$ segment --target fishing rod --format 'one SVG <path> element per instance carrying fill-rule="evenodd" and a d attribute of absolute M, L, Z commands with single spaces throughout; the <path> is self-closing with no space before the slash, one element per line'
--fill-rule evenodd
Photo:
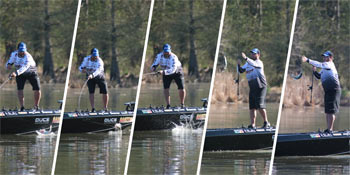
<path fill-rule="evenodd" d="M 236 78 L 235 82 L 237 85 L 237 96 L 238 98 L 240 94 L 239 89 L 240 78 L 239 65 L 237 64 L 236 70 L 237 74 L 237 78 Z"/>
<path fill-rule="evenodd" d="M 80 92 L 80 94 L 78 100 L 78 109 L 80 112 L 80 107 L 81 97 L 84 89 L 89 79 L 87 79 L 84 83 Z"/>
<path fill-rule="evenodd" d="M 311 73 L 312 73 L 312 81 L 311 85 L 308 85 L 309 88 L 307 89 L 311 91 L 310 100 L 310 104 L 312 104 L 312 99 L 313 85 L 314 80 L 313 69 Z"/>
<path fill-rule="evenodd" d="M 12 79 L 12 77 L 10 76 L 0 85 L 0 89 L 2 89 L 2 88 L 6 83 Z"/>
<path fill-rule="evenodd" d="M 159 72 L 152 72 L 148 73 L 144 73 L 143 75 L 157 75 L 161 73 Z"/>

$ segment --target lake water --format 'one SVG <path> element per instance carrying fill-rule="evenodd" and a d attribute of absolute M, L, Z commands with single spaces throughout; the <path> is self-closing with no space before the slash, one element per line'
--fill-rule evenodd
<path fill-rule="evenodd" d="M 203 131 L 202 129 L 193 130 L 187 129 L 176 129 L 170 130 L 144 131 L 135 131 L 134 133 L 132 147 L 129 164 L 128 171 L 129 174 L 196 174 L 199 156 L 199 152 L 201 144 Z M 149 84 L 147 85 L 142 85 L 140 97 L 139 107 L 147 107 L 151 104 L 155 106 L 165 105 L 162 84 Z M 209 83 L 187 83 L 186 85 L 187 95 L 185 105 L 190 106 L 202 106 L 201 98 L 207 98 L 209 93 Z M 171 98 L 173 106 L 180 104 L 178 96 L 178 91 L 174 82 L 170 89 Z"/>
<path fill-rule="evenodd" d="M 315 157 L 309 156 L 287 157 L 276 157 L 274 163 L 273 170 L 273 174 L 285 174 L 289 175 L 300 174 L 350 174 L 350 158 L 349 154 L 344 156 L 321 156 Z M 326 129 L 326 123 L 324 111 L 324 107 L 307 107 L 305 108 L 285 108 L 282 113 L 279 133 L 291 133 L 308 132 L 322 130 Z M 340 107 L 340 112 L 336 115 L 336 119 L 334 125 L 334 130 L 345 130 L 350 128 L 350 107 Z"/>
<path fill-rule="evenodd" d="M 267 174 L 269 170 L 269 166 L 271 157 L 271 150 L 253 150 L 249 151 L 223 151 L 207 152 L 203 152 L 201 170 L 201 174 L 216 174 L 219 170 L 221 174 Z M 208 129 L 213 128 L 235 128 L 244 126 L 248 126 L 250 124 L 249 109 L 249 104 L 245 103 L 234 103 L 232 104 L 212 104 L 211 106 L 208 124 Z M 278 114 L 278 103 L 267 103 L 267 109 L 266 107 L 269 122 L 274 126 L 276 125 L 277 116 Z M 257 116 L 257 126 L 263 126 L 263 121 L 259 114 Z"/>

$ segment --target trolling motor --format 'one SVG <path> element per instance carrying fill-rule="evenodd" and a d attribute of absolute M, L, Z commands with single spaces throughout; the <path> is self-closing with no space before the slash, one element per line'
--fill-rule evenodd
<path fill-rule="evenodd" d="M 208 104 L 208 99 L 207 98 L 203 98 L 200 100 L 204 103 L 203 104 L 202 106 L 206 108 Z"/>
<path fill-rule="evenodd" d="M 237 70 L 236 68 L 237 74 L 237 78 L 235 80 L 236 85 L 237 83 L 237 96 L 239 96 L 240 95 L 239 90 L 240 77 L 239 66 L 237 63 Z"/>
<path fill-rule="evenodd" d="M 59 109 L 62 110 L 63 100 L 59 100 L 56 102 L 60 104 L 60 105 Z"/>
<path fill-rule="evenodd" d="M 128 102 L 123 104 L 126 105 L 126 111 L 133 111 L 135 107 L 135 102 Z"/>
<path fill-rule="evenodd" d="M 308 86 L 308 90 L 311 92 L 310 103 L 311 105 L 312 101 L 312 97 L 313 87 L 314 78 L 313 71 L 312 72 L 312 81 L 311 85 L 306 85 Z"/>

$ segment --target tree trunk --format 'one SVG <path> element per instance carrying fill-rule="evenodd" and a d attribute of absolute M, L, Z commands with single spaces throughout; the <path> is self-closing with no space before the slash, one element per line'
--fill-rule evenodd
<path fill-rule="evenodd" d="M 50 18 L 48 10 L 48 0 L 45 0 L 44 5 L 44 15 L 45 13 L 44 22 L 44 37 L 45 47 L 44 58 L 43 75 L 48 75 L 53 79 L 55 79 L 54 68 L 54 66 L 52 58 L 51 47 L 50 37 L 50 33 L 51 27 L 50 29 L 50 24 L 49 20 Z"/>
<path fill-rule="evenodd" d="M 110 80 L 112 81 L 116 81 L 119 85 L 120 83 L 120 74 L 117 57 L 116 44 L 117 38 L 116 31 L 115 14 L 115 1 L 113 0 L 111 0 L 111 11 L 112 23 L 111 40 L 111 48 L 112 58 L 110 76 Z"/>
<path fill-rule="evenodd" d="M 188 72 L 190 76 L 194 76 L 193 75 L 197 78 L 199 78 L 198 66 L 196 52 L 196 48 L 194 38 L 195 33 L 194 24 L 193 10 L 193 6 L 194 0 L 190 0 L 189 2 L 190 7 L 189 14 L 190 18 L 189 33 L 190 45 L 189 62 L 189 67 Z"/>
<path fill-rule="evenodd" d="M 287 32 L 286 33 L 286 37 L 289 38 L 290 36 L 290 30 L 291 32 L 290 23 L 290 10 L 291 12 L 290 7 L 290 2 L 288 2 L 290 1 L 286 2 L 286 13 L 287 11 L 286 20 L 286 31 L 289 31 Z"/>

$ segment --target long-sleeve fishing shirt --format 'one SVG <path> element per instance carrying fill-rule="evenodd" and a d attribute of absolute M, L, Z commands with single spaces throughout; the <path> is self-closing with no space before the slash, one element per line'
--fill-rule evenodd
<path fill-rule="evenodd" d="M 15 52 L 12 52 L 10 57 L 11 58 L 7 61 L 6 66 L 7 69 L 10 65 L 14 65 L 15 69 L 16 67 L 16 72 L 17 76 L 18 76 L 26 72 L 35 72 L 36 70 L 36 64 L 32 56 L 27 52 L 25 52 L 24 57 L 19 57 L 18 51 L 13 51 Z"/>
<path fill-rule="evenodd" d="M 95 61 L 91 60 L 91 55 L 87 56 L 86 56 L 83 61 L 79 68 L 79 70 L 81 73 L 84 68 L 85 70 L 88 75 L 92 74 L 94 76 L 92 77 L 100 76 L 104 76 L 104 64 L 101 58 L 99 57 L 97 57 L 97 59 Z"/>
<path fill-rule="evenodd" d="M 321 68 L 321 70 L 319 74 L 320 75 L 315 77 L 320 77 L 322 84 L 322 85 L 325 90 L 340 89 L 340 85 L 338 73 L 334 64 L 335 63 L 331 61 L 325 62 L 321 62 L 323 63 L 314 60 L 308 59 L 308 62 L 312 65 L 318 68 Z"/>
<path fill-rule="evenodd" d="M 156 57 L 156 58 L 151 67 L 151 71 L 153 68 L 153 67 L 157 67 L 159 65 L 164 72 L 165 75 L 170 75 L 179 72 L 182 68 L 181 62 L 180 62 L 178 58 L 174 53 L 170 52 L 170 56 L 167 58 L 165 58 L 163 52 L 160 52 Z"/>

